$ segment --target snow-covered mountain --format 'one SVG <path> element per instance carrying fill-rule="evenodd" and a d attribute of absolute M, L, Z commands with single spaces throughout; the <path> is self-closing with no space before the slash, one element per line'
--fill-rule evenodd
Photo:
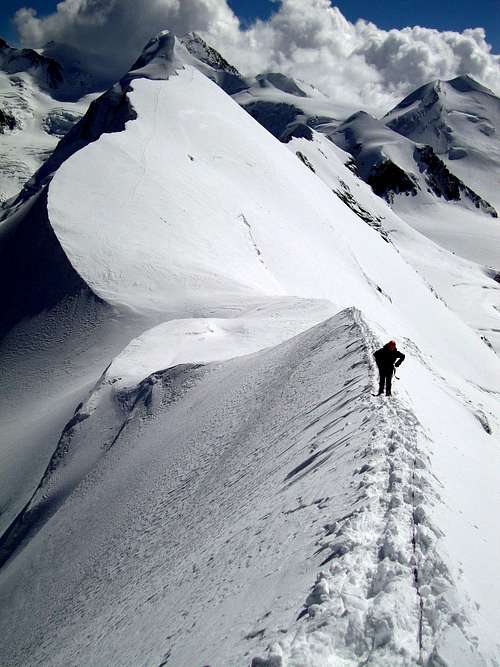
<path fill-rule="evenodd" d="M 63 87 L 65 83 L 63 69 L 59 63 L 55 60 L 47 57 L 31 49 L 19 49 L 9 46 L 6 41 L 0 38 L 0 66 L 2 70 L 8 74 L 17 74 L 21 72 L 29 72 L 42 89 L 57 90 Z"/>
<path fill-rule="evenodd" d="M 500 486 L 500 360 L 477 329 L 493 329 L 494 308 L 475 297 L 498 295 L 498 284 L 478 265 L 453 255 L 418 233 L 348 168 L 353 158 L 308 124 L 307 137 L 290 134 L 282 144 L 217 84 L 239 75 L 201 42 L 164 32 L 151 41 L 128 74 L 95 102 L 5 212 L 0 224 L 1 419 L 0 574 L 2 664 L 223 666 L 416 665 L 494 665 L 499 659 L 499 544 L 495 510 Z M 375 378 L 372 350 L 393 337 L 407 355 L 393 401 L 371 396 Z M 303 113 L 315 94 L 278 76 L 268 75 L 257 84 L 266 96 L 290 95 Z M 491 220 L 486 209 L 469 212 Z"/>
<path fill-rule="evenodd" d="M 466 207 L 475 209 L 494 218 L 498 217 L 497 210 L 448 170 L 430 146 L 417 144 L 395 132 L 378 120 L 363 112 L 358 112 L 339 125 L 329 136 L 336 144 L 355 158 L 355 164 L 359 174 L 372 188 L 374 192 L 393 204 L 397 195 L 418 197 L 418 203 L 412 202 L 413 206 L 427 204 L 437 197 L 449 201 L 459 202 Z"/>
<path fill-rule="evenodd" d="M 500 244 L 500 225 L 498 221 L 498 197 L 495 193 L 500 177 L 496 154 L 496 128 L 500 127 L 500 100 L 468 77 L 460 77 L 450 82 L 434 82 L 416 91 L 380 121 L 363 112 L 355 114 L 333 129 L 327 128 L 326 135 L 351 155 L 353 166 L 374 191 L 388 201 L 393 209 L 416 229 L 447 249 L 461 256 L 497 270 Z M 483 132 L 490 132 L 489 141 Z"/>
<path fill-rule="evenodd" d="M 500 208 L 499 186 L 500 182 L 500 99 L 491 91 L 467 76 L 461 76 L 449 81 L 434 81 L 418 89 L 406 98 L 382 119 L 388 126 L 403 135 L 417 142 L 431 146 L 457 176 L 473 187 L 478 193 L 492 203 L 495 207 Z"/>
<path fill-rule="evenodd" d="M 29 49 L 17 49 L 9 46 L 5 41 L 0 39 L 0 203 L 15 195 L 52 152 L 60 138 L 82 117 L 95 94 L 89 92 L 92 87 L 87 76 L 80 72 L 69 72 L 55 59 Z"/>

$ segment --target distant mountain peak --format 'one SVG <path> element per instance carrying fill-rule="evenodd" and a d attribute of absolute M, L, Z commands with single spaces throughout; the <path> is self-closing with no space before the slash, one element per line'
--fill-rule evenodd
<path fill-rule="evenodd" d="M 22 72 L 27 72 L 36 78 L 38 84 L 42 87 L 51 89 L 55 89 L 64 84 L 64 78 L 63 69 L 59 62 L 53 59 L 40 54 L 36 51 L 32 49 L 18 49 L 9 45 L 4 39 L 0 38 L 0 70 L 4 71 L 8 74 L 16 74 Z"/>
<path fill-rule="evenodd" d="M 240 72 L 233 66 L 215 49 L 206 43 L 204 39 L 197 33 L 193 31 L 179 38 L 181 42 L 185 46 L 189 53 L 198 60 L 210 66 L 215 70 L 223 71 L 236 76 L 241 77 Z"/>
<path fill-rule="evenodd" d="M 283 74 L 275 72 L 267 72 L 257 75 L 256 80 L 261 87 L 265 87 L 270 85 L 283 92 L 300 97 L 307 97 L 307 95 L 300 87 L 294 79 Z"/>
<path fill-rule="evenodd" d="M 165 29 L 149 40 L 139 57 L 132 66 L 130 72 L 136 72 L 140 70 L 142 75 L 151 75 L 151 78 L 167 78 L 171 72 L 175 57 L 174 53 L 176 42 L 175 34 Z"/>
<path fill-rule="evenodd" d="M 230 95 L 249 86 L 235 67 L 231 65 L 214 49 L 210 46 L 196 33 L 192 32 L 178 38 L 173 32 L 166 30 L 159 33 L 150 40 L 124 80 L 129 80 L 138 76 L 155 79 L 166 79 L 178 69 L 188 65 L 197 69 L 216 83 Z"/>
<path fill-rule="evenodd" d="M 375 193 L 385 199 L 390 205 L 397 204 L 397 198 L 420 195 L 421 200 L 427 202 L 438 199 L 446 201 L 459 202 L 468 209 L 474 208 L 494 218 L 498 217 L 496 209 L 484 198 L 451 171 L 428 142 L 415 142 L 393 128 L 363 111 L 358 111 L 337 127 L 334 132 L 328 135 L 335 144 L 352 155 L 356 165 L 357 174 L 370 185 Z M 421 125 L 426 128 L 430 125 L 430 134 L 440 133 L 446 138 L 447 127 L 440 127 L 438 115 L 431 111 L 425 117 L 430 123 Z M 419 106 L 408 111 L 408 115 L 415 114 L 415 124 L 428 110 L 423 102 L 424 114 Z M 425 99 L 439 82 L 432 82 L 424 93 Z"/>
<path fill-rule="evenodd" d="M 421 87 L 409 95 L 383 118 L 383 122 L 394 131 L 417 143 L 431 146 L 436 154 L 442 156 L 449 168 L 460 180 L 469 185 L 484 199 L 498 207 L 500 203 L 498 196 L 498 175 L 500 171 L 500 143 L 498 131 L 500 124 L 500 99 L 490 90 L 466 73 L 449 80 L 436 80 Z"/>
<path fill-rule="evenodd" d="M 387 118 L 391 117 L 396 111 L 400 111 L 420 102 L 423 106 L 428 107 L 443 99 L 446 94 L 446 90 L 450 87 L 459 93 L 479 93 L 491 96 L 496 97 L 492 91 L 478 82 L 468 74 L 464 74 L 449 80 L 443 80 L 437 79 L 421 86 L 407 96 L 392 110 L 386 114 Z"/>
<path fill-rule="evenodd" d="M 494 92 L 485 86 L 484 86 L 475 80 L 468 74 L 463 74 L 445 82 L 459 92 L 479 92 L 494 96 Z"/>

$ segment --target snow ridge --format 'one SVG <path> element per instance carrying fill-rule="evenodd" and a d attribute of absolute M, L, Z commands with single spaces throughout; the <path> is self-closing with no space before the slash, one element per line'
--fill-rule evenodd
<path fill-rule="evenodd" d="M 165 79 L 175 72 L 177 68 L 182 65 L 176 60 L 175 53 L 176 39 L 174 34 L 169 31 L 162 31 L 147 43 L 142 53 L 133 65 L 131 69 L 132 76 L 130 78 L 140 77 Z"/>
<path fill-rule="evenodd" d="M 25 173 L 26 180 L 18 195 L 13 198 L 4 212 L 0 212 L 0 220 L 9 216 L 24 202 L 48 183 L 60 166 L 74 154 L 89 144 L 98 140 L 102 135 L 124 131 L 126 122 L 137 119 L 137 114 L 130 100 L 129 94 L 132 90 L 134 81 L 139 79 L 166 80 L 171 76 L 176 74 L 187 65 L 194 67 L 213 80 L 224 89 L 235 88 L 234 80 L 243 81 L 240 76 L 233 73 L 231 66 L 216 68 L 213 59 L 206 62 L 199 60 L 187 50 L 187 46 L 170 31 L 164 30 L 150 40 L 127 74 L 99 97 L 91 102 L 84 116 L 63 137 L 53 152 L 33 175 L 28 179 L 29 173 Z M 60 109 L 47 120 L 49 126 L 53 124 L 57 127 L 64 123 L 68 124 L 64 109 Z M 0 108 L 0 133 L 8 121 Z"/>
<path fill-rule="evenodd" d="M 89 144 L 95 142 L 104 134 L 124 131 L 126 122 L 137 119 L 137 115 L 128 95 L 132 89 L 131 85 L 134 80 L 144 78 L 166 80 L 184 66 L 184 59 L 189 56 L 184 46 L 178 42 L 174 34 L 168 31 L 163 31 L 150 40 L 129 72 L 123 78 L 90 104 L 88 110 L 80 121 L 74 125 L 58 144 L 53 153 L 24 185 L 18 195 L 10 202 L 10 206 L 0 218 L 9 216 L 23 203 L 48 184 L 59 167 L 74 154 Z"/>
<path fill-rule="evenodd" d="M 318 539 L 316 554 L 323 554 L 322 567 L 298 617 L 299 628 L 269 645 L 267 658 L 255 657 L 251 667 L 314 667 L 320 664 L 408 666 L 420 664 L 431 665 L 449 664 L 447 639 L 452 636 L 454 657 L 451 664 L 482 664 L 469 631 L 467 614 L 457 601 L 455 583 L 446 564 L 435 548 L 442 532 L 429 519 L 426 509 L 440 499 L 429 469 L 430 462 L 425 447 L 427 437 L 405 399 L 370 399 L 361 395 L 354 400 L 354 409 L 368 411 L 360 430 L 371 431 L 367 445 L 359 454 L 360 464 L 355 471 L 359 496 L 353 510 L 343 517 L 324 525 L 324 535 Z M 370 352 L 380 345 L 358 311 L 353 311 L 357 334 L 352 352 L 362 352 L 363 361 L 368 361 L 374 381 L 376 372 Z M 466 662 L 456 663 L 458 656 Z"/>

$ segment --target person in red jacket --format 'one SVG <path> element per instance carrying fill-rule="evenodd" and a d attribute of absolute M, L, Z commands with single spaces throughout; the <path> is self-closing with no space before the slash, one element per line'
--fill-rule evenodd
<path fill-rule="evenodd" d="M 387 397 L 391 395 L 391 387 L 392 377 L 395 367 L 397 367 L 405 360 L 405 355 L 397 350 L 397 347 L 395 341 L 391 340 L 373 354 L 375 358 L 379 372 L 379 388 L 378 395 L 381 395 L 384 391 L 384 386 Z"/>

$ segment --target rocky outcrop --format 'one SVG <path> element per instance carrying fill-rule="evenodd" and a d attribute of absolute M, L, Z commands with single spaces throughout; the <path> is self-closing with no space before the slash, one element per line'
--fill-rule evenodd
<path fill-rule="evenodd" d="M 386 160 L 378 164 L 373 166 L 367 179 L 367 182 L 375 193 L 390 203 L 393 202 L 395 194 L 402 194 L 415 196 L 418 191 L 418 187 L 412 177 L 392 161 Z"/>
<path fill-rule="evenodd" d="M 312 133 L 310 129 L 303 121 L 303 112 L 298 108 L 289 104 L 264 101 L 256 101 L 242 107 L 258 122 L 279 140 L 286 143 L 294 137 L 312 138 Z"/>
<path fill-rule="evenodd" d="M 227 61 L 220 53 L 210 46 L 195 32 L 190 32 L 179 39 L 194 57 L 216 70 L 223 71 L 236 76 L 241 76 L 238 70 Z"/>
<path fill-rule="evenodd" d="M 482 198 L 453 174 L 449 171 L 447 167 L 430 146 L 416 146 L 414 153 L 414 158 L 430 189 L 436 196 L 442 197 L 448 201 L 458 201 L 463 199 L 468 200 L 477 208 L 497 219 L 498 215 L 494 207 Z"/>
<path fill-rule="evenodd" d="M 210 69 L 203 72 L 229 94 L 234 94 L 247 88 L 248 84 L 237 69 L 233 66 L 215 49 L 209 45 L 195 32 L 190 32 L 179 39 L 191 55 Z"/>
<path fill-rule="evenodd" d="M 6 130 L 12 130 L 16 127 L 17 123 L 15 117 L 11 114 L 5 111 L 0 108 L 0 134 L 4 134 Z"/>

